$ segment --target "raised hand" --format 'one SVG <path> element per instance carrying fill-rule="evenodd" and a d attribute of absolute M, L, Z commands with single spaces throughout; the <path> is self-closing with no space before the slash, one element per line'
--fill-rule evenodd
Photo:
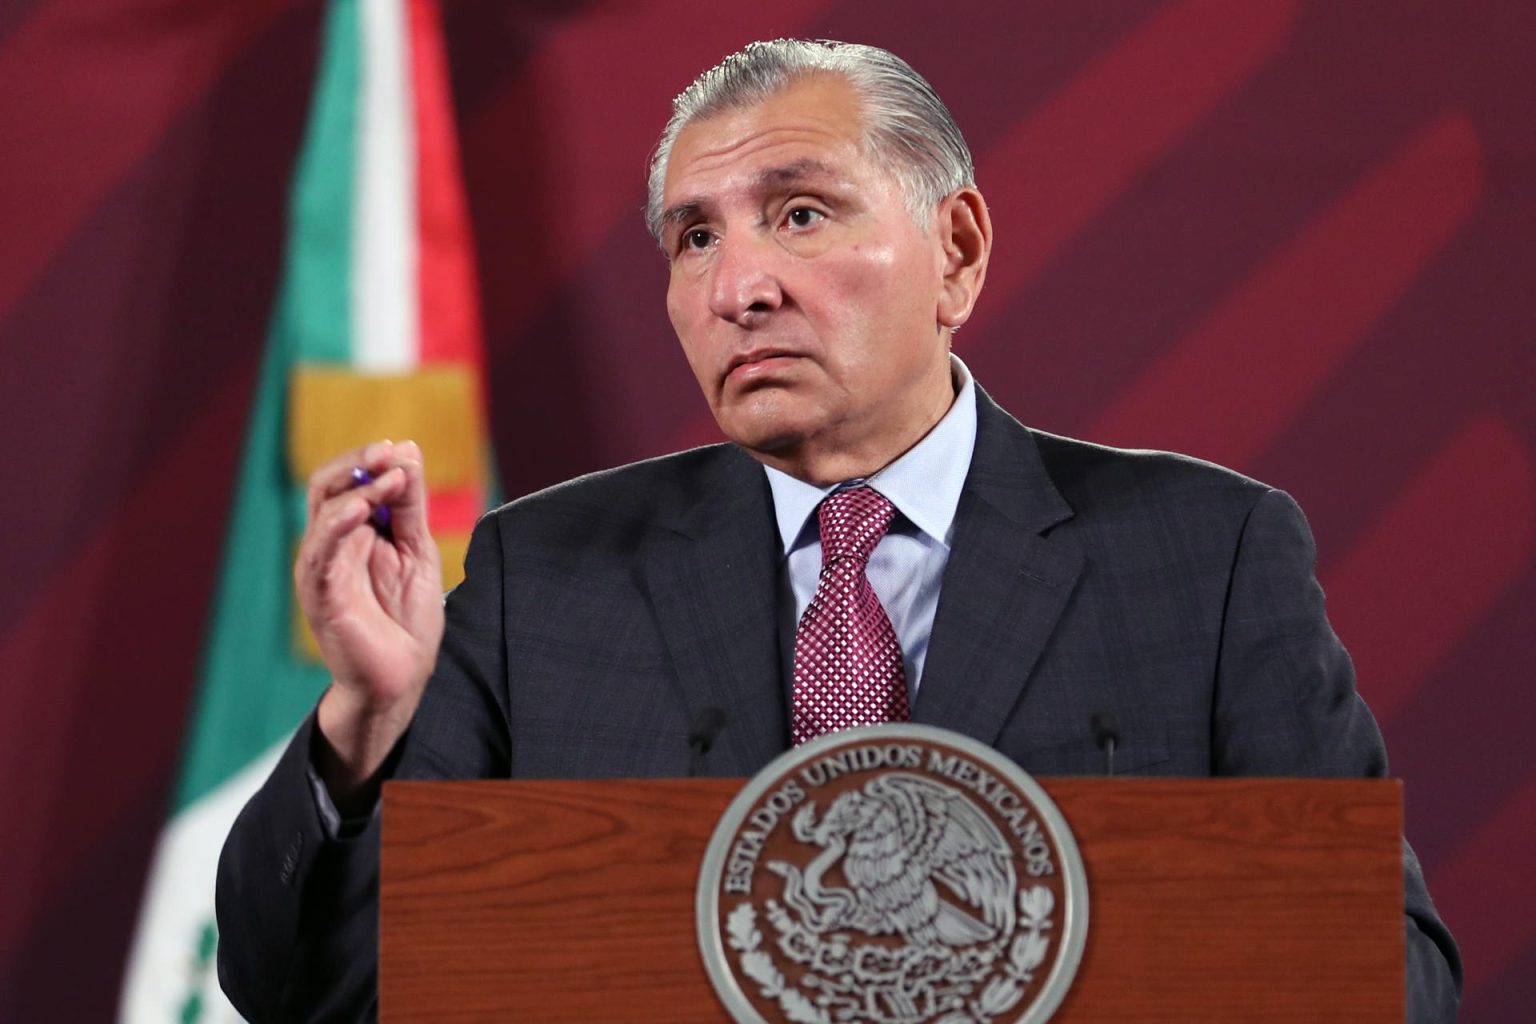
<path fill-rule="evenodd" d="M 367 805 L 375 797 L 374 779 L 385 758 L 409 724 L 435 662 L 444 627 L 440 558 L 428 528 L 422 453 L 414 443 L 381 442 L 337 456 L 312 473 L 308 485 L 308 520 L 294 568 L 298 600 L 333 677 L 318 709 L 317 722 L 323 743 L 317 744 L 317 764 L 337 805 Z M 381 534 L 370 518 L 379 505 L 390 510 L 390 532 Z M 352 472 L 361 466 L 373 480 L 358 486 Z"/>

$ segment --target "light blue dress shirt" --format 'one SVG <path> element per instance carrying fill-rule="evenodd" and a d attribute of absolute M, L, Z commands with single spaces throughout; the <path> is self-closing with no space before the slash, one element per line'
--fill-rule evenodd
<path fill-rule="evenodd" d="M 865 483 L 891 501 L 898 513 L 869 560 L 866 573 L 894 628 L 902 650 L 910 700 L 915 702 L 953 535 L 956 511 L 974 449 L 977 420 L 973 379 L 964 364 L 951 353 L 951 365 L 957 396 L 947 413 L 916 446 L 868 478 L 821 488 L 765 466 L 785 560 L 778 603 L 784 679 L 792 682 L 795 628 L 817 589 L 821 566 L 821 547 L 816 510 L 823 498 L 840 488 Z"/>

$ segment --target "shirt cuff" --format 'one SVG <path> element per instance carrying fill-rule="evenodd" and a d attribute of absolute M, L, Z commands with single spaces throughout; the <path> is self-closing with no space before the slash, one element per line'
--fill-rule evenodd
<path fill-rule="evenodd" d="M 378 801 L 366 816 L 344 819 L 336 807 L 323 781 L 312 763 L 305 768 L 315 806 L 325 837 L 329 840 L 351 839 L 362 833 L 379 813 Z"/>

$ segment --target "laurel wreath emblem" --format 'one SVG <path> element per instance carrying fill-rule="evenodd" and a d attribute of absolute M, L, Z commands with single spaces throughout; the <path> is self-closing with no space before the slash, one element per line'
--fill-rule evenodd
<path fill-rule="evenodd" d="M 937 1018 L 927 1014 L 890 1016 L 871 1005 L 862 1008 L 858 1019 L 877 1024 L 989 1024 L 1016 1007 L 1035 978 L 1034 973 L 1048 955 L 1055 898 L 1051 890 L 1039 884 L 1018 893 L 1019 916 L 1016 931 L 1006 943 L 1007 953 L 978 997 L 965 999 L 963 1005 L 945 1005 Z M 796 986 L 790 984 L 763 946 L 763 935 L 757 924 L 758 910 L 751 902 L 742 902 L 726 917 L 727 944 L 737 952 L 741 972 L 759 985 L 762 996 L 775 1000 L 787 1019 L 795 1024 L 834 1024 L 834 1015 Z M 797 928 L 782 907 L 769 900 L 768 914 L 781 934 L 781 945 L 787 948 L 821 941 Z M 826 980 L 808 972 L 803 983 L 816 988 L 829 988 Z M 819 960 L 826 949 L 809 949 L 795 960 Z M 846 1006 L 835 1015 L 838 1021 L 854 1019 Z M 839 946 L 835 953 L 846 955 L 846 948 Z M 969 989 L 962 979 L 957 989 Z M 981 967 L 990 959 L 982 956 Z"/>
<path fill-rule="evenodd" d="M 763 936 L 756 926 L 756 911 L 751 903 L 742 903 L 727 917 L 728 944 L 741 953 L 739 960 L 743 973 L 761 985 L 763 996 L 776 999 L 788 1019 L 796 1024 L 831 1024 L 831 1019 L 825 1010 L 817 1006 L 799 990 L 786 985 L 784 976 L 776 968 L 770 955 L 759 949 Z"/>

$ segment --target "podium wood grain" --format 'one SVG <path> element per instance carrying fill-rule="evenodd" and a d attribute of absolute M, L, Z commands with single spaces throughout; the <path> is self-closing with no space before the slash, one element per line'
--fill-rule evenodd
<path fill-rule="evenodd" d="M 1400 785 L 1381 781 L 1222 779 L 1218 780 L 1042 779 L 1076 835 L 1086 865 L 1091 906 L 1088 943 L 1076 982 L 1054 1021 L 1219 1021 L 1400 1022 L 1404 1016 Z M 700 860 L 716 820 L 745 780 L 391 782 L 385 792 L 381 895 L 381 1008 L 384 1021 L 713 1022 L 726 1020 L 700 962 L 694 931 L 694 891 Z"/>

